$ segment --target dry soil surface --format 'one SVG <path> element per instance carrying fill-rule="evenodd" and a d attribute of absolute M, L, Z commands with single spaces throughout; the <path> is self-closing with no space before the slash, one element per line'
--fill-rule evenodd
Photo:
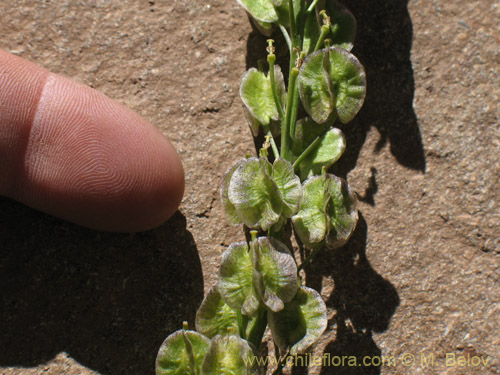
<path fill-rule="evenodd" d="M 143 115 L 171 139 L 183 159 L 186 175 L 186 193 L 179 211 L 168 223 L 153 231 L 131 235 L 100 233 L 58 220 L 6 199 L 0 199 L 0 288 L 3 302 L 0 312 L 0 373 L 8 375 L 49 374 L 152 374 L 157 350 L 164 338 L 187 320 L 192 323 L 204 293 L 215 283 L 220 256 L 231 242 L 243 240 L 242 230 L 226 223 L 221 207 L 218 188 L 225 170 L 246 154 L 255 152 L 238 94 L 239 78 L 264 55 L 265 39 L 254 32 L 244 12 L 234 0 L 31 0 L 3 0 L 0 5 L 0 47 L 101 91 Z M 310 374 L 500 374 L 500 127 L 499 123 L 500 5 L 496 0 L 348 0 L 348 5 L 358 20 L 359 30 L 354 51 L 366 68 L 368 83 L 367 102 L 354 122 L 344 127 L 349 149 L 336 166 L 335 173 L 346 176 L 360 197 L 361 219 L 353 239 L 340 251 L 323 253 L 308 271 L 307 284 L 321 291 L 328 307 L 329 327 L 314 353 L 335 356 L 383 356 L 388 362 L 381 366 L 310 366 Z M 307 374 L 307 369 L 297 368 L 292 374 Z"/>

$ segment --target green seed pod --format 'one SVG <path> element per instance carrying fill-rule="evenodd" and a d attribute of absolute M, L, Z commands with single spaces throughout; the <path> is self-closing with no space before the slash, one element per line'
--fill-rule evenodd
<path fill-rule="evenodd" d="M 225 303 L 216 287 L 212 287 L 205 297 L 196 314 L 196 319 L 195 323 L 197 332 L 201 333 L 209 338 L 219 335 L 227 334 L 228 329 L 238 330 L 237 313 Z"/>
<path fill-rule="evenodd" d="M 236 0 L 252 17 L 258 21 L 266 23 L 270 23 L 278 21 L 278 15 L 275 8 L 272 0 Z"/>
<path fill-rule="evenodd" d="M 246 242 L 232 243 L 227 250 L 223 253 L 221 266 L 219 272 L 219 279 L 217 288 L 225 302 L 232 308 L 236 310 L 242 310 L 242 313 L 249 316 L 253 316 L 258 309 L 259 303 L 253 285 L 253 279 L 254 275 L 252 255 Z"/>
<path fill-rule="evenodd" d="M 224 252 L 217 287 L 221 296 L 230 307 L 236 310 L 241 309 L 243 314 L 250 316 L 254 316 L 261 302 L 274 311 L 278 311 L 282 309 L 285 303 L 290 301 L 295 295 L 297 288 L 297 268 L 294 260 L 288 248 L 281 242 L 273 238 L 259 237 L 252 242 L 250 250 L 245 242 L 234 243 Z"/>
<path fill-rule="evenodd" d="M 298 288 L 297 273 L 296 263 L 289 250 L 283 243 L 273 238 L 264 237 L 260 237 L 252 244 L 253 250 L 254 272 L 254 285 L 261 300 L 271 311 L 279 311 L 284 308 L 284 304 L 292 300 Z"/>
<path fill-rule="evenodd" d="M 283 207 L 282 212 L 284 217 L 289 218 L 297 213 L 302 196 L 302 186 L 299 177 L 295 175 L 292 165 L 288 161 L 279 158 L 274 161 L 272 168 L 272 178 L 278 187 L 283 203 Z"/>
<path fill-rule="evenodd" d="M 235 170 L 230 179 L 227 194 L 229 200 L 235 208 L 235 211 L 240 219 L 246 226 L 256 229 L 266 230 L 279 220 L 282 211 L 283 203 L 278 187 L 271 177 L 272 173 L 272 165 L 265 159 L 249 158 L 242 162 Z"/>
<path fill-rule="evenodd" d="M 155 369 L 156 375 L 196 374 L 200 373 L 203 361 L 209 350 L 210 346 L 210 340 L 206 337 L 194 331 L 181 329 L 168 336 L 162 344 L 157 355 Z"/>
<path fill-rule="evenodd" d="M 343 48 L 348 51 L 352 49 L 354 41 L 355 41 L 357 25 L 355 17 L 352 14 L 344 5 L 335 0 L 326 2 L 326 10 L 329 17 L 330 15 L 331 23 L 330 27 L 331 31 L 331 36 L 329 36 L 332 42 L 332 46 L 337 46 Z"/>
<path fill-rule="evenodd" d="M 201 375 L 219 375 L 223 374 L 246 375 L 259 374 L 255 362 L 255 356 L 247 341 L 235 335 L 224 335 L 226 336 L 217 335 L 212 339 L 210 348 L 203 362 L 201 371 Z"/>
<path fill-rule="evenodd" d="M 319 175 L 324 167 L 327 169 L 337 161 L 343 153 L 346 147 L 346 143 L 344 135 L 339 129 L 335 128 L 328 129 L 326 126 L 315 123 L 310 117 L 298 121 L 295 133 L 295 140 L 293 148 L 293 154 L 295 159 L 299 157 L 314 141 L 315 145 L 300 163 L 297 168 L 300 179 L 303 180 L 314 175 Z"/>
<path fill-rule="evenodd" d="M 318 292 L 308 287 L 301 287 L 297 292 L 293 300 L 285 305 L 284 309 L 279 312 L 268 311 L 268 321 L 272 332 L 273 338 L 282 353 L 285 353 L 289 349 L 291 355 L 301 354 L 305 353 L 310 346 L 315 343 L 325 330 L 327 326 L 327 321 L 326 306 Z"/>
<path fill-rule="evenodd" d="M 337 117 L 344 123 L 351 122 L 362 106 L 364 101 L 366 88 L 365 70 L 356 57 L 342 48 L 331 47 L 323 49 L 311 54 L 305 59 L 300 71 L 298 78 L 300 98 L 305 109 L 315 122 L 322 124 Z"/>
<path fill-rule="evenodd" d="M 240 161 L 231 168 L 224 177 L 221 189 L 221 196 L 225 211 L 230 221 L 235 224 L 243 223 L 250 228 L 255 229 L 267 230 L 275 224 L 283 222 L 283 217 L 289 218 L 297 212 L 302 195 L 302 187 L 300 183 L 300 179 L 296 176 L 290 163 L 281 159 L 277 159 L 272 166 L 265 158 L 249 158 Z"/>
<path fill-rule="evenodd" d="M 240 87 L 240 96 L 251 118 L 266 126 L 273 120 L 279 120 L 279 114 L 274 99 L 271 87 L 271 82 L 268 76 L 254 68 L 251 68 L 243 75 Z M 278 97 L 283 107 L 286 101 L 286 91 L 283 74 L 279 66 L 275 64 L 274 69 L 274 78 Z M 254 122 L 251 127 L 255 136 L 256 131 Z"/>
<path fill-rule="evenodd" d="M 306 247 L 311 248 L 323 241 L 325 241 L 326 246 L 331 249 L 339 247 L 346 243 L 354 230 L 358 219 L 357 202 L 356 196 L 344 180 L 336 176 L 329 174 L 311 177 L 304 182 L 303 187 L 303 199 L 299 211 L 292 219 L 295 230 Z"/>
<path fill-rule="evenodd" d="M 246 160 L 244 159 L 239 161 L 234 165 L 225 173 L 221 187 L 220 193 L 223 206 L 225 212 L 227 217 L 228 221 L 234 225 L 241 224 L 242 222 L 237 213 L 234 205 L 229 199 L 228 194 L 229 184 L 231 179 L 236 169 Z"/>

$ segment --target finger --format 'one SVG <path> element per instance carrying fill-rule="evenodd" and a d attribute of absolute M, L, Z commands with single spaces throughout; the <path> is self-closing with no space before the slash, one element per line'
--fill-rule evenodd
<path fill-rule="evenodd" d="M 184 176 L 181 162 L 172 145 L 160 132 L 140 116 L 95 90 L 48 71 L 34 64 L 0 50 L 0 193 L 39 210 L 93 229 L 124 232 L 148 230 L 161 224 L 173 214 L 179 205 L 184 191 Z"/>

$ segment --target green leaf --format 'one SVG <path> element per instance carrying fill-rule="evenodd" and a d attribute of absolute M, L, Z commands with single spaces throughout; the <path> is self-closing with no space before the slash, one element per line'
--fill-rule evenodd
<path fill-rule="evenodd" d="M 221 187 L 220 193 L 224 211 L 229 222 L 235 225 L 243 223 L 242 222 L 238 215 L 234 206 L 229 199 L 228 194 L 229 184 L 231 179 L 236 169 L 246 160 L 244 159 L 238 162 L 231 167 L 224 175 Z"/>
<path fill-rule="evenodd" d="M 304 108 L 314 121 L 321 124 L 327 122 L 331 115 L 334 109 L 330 91 L 329 92 L 328 78 L 323 69 L 323 61 L 324 51 L 320 50 L 308 56 L 304 61 L 301 67 L 298 78 L 299 90 L 300 98 Z"/>
<path fill-rule="evenodd" d="M 251 68 L 243 75 L 240 87 L 240 95 L 243 102 L 253 118 L 265 125 L 269 124 L 270 120 L 278 118 L 278 112 L 273 98 L 270 81 L 264 73 L 260 72 L 256 68 Z"/>
<path fill-rule="evenodd" d="M 280 136 L 281 132 L 281 124 L 279 120 L 277 121 L 272 120 L 270 123 L 270 130 L 273 137 L 276 138 Z M 284 106 L 283 107 L 284 109 Z"/>
<path fill-rule="evenodd" d="M 211 338 L 217 335 L 224 335 L 228 333 L 228 329 L 238 330 L 237 313 L 229 306 L 226 303 L 219 292 L 216 287 L 212 287 L 205 297 L 196 314 L 196 318 L 195 325 L 198 332 L 210 338 Z"/>
<path fill-rule="evenodd" d="M 289 8 L 288 1 L 289 0 L 283 1 L 278 5 L 277 6 L 275 1 L 275 8 L 278 15 L 278 19 L 277 23 L 282 26 L 286 28 L 290 26 Z"/>
<path fill-rule="evenodd" d="M 350 122 L 356 115 L 361 108 L 364 102 L 366 91 L 366 81 L 364 68 L 355 56 L 349 52 L 341 48 L 332 47 L 329 51 L 329 59 L 330 63 L 329 70 L 330 77 L 333 84 L 335 105 L 337 114 L 340 120 L 344 123 Z"/>
<path fill-rule="evenodd" d="M 244 111 L 244 114 L 250 129 L 253 136 L 256 137 L 259 135 L 259 130 L 261 126 L 260 122 L 252 116 L 250 112 L 246 106 L 243 107 Z M 271 120 L 269 126 L 272 136 L 275 138 L 279 136 L 281 132 L 281 128 L 280 130 L 281 125 L 279 121 Z"/>
<path fill-rule="evenodd" d="M 302 188 L 300 180 L 295 174 L 292 165 L 284 159 L 279 158 L 274 161 L 272 169 L 272 178 L 280 191 L 283 202 L 283 215 L 287 218 L 289 218 L 295 214 L 298 210 L 300 201 L 302 197 Z"/>
<path fill-rule="evenodd" d="M 274 66 L 274 76 L 276 89 L 279 100 L 284 112 L 286 109 L 287 93 L 283 74 L 280 66 L 276 64 Z M 274 120 L 278 120 L 280 118 L 273 118 Z"/>
<path fill-rule="evenodd" d="M 244 75 L 240 87 L 240 95 L 252 118 L 256 120 L 260 123 L 266 126 L 270 124 L 271 120 L 279 120 L 279 115 L 272 92 L 270 79 L 267 75 L 251 67 Z M 275 64 L 274 71 L 275 83 L 278 96 L 283 106 L 286 101 L 286 90 L 284 82 L 284 78 L 280 67 Z M 251 127 L 253 130 L 256 125 L 252 123 Z"/>
<path fill-rule="evenodd" d="M 168 336 L 162 344 L 157 355 L 155 369 L 156 375 L 172 375 L 199 374 L 204 359 L 210 348 L 210 340 L 206 337 L 196 332 L 188 330 L 179 330 Z"/>
<path fill-rule="evenodd" d="M 325 125 L 316 124 L 310 117 L 298 121 L 296 126 L 295 139 L 293 150 L 294 157 L 298 158 L 317 137 L 320 137 L 319 143 L 302 161 L 299 166 L 298 173 L 301 181 L 313 175 L 319 175 L 323 167 L 329 168 L 332 165 L 340 158 L 344 151 L 346 146 L 345 138 L 342 132 L 338 128 L 333 128 L 326 131 Z"/>
<path fill-rule="evenodd" d="M 326 4 L 326 10 L 331 19 L 331 35 L 332 45 L 340 47 L 348 51 L 352 49 L 354 41 L 355 41 L 357 25 L 355 17 L 352 14 L 344 5 L 335 0 L 329 0 Z"/>
<path fill-rule="evenodd" d="M 238 3 L 254 18 L 259 21 L 263 22 L 270 23 L 274 22 L 278 20 L 278 16 L 272 0 L 237 0 Z"/>
<path fill-rule="evenodd" d="M 294 228 L 300 239 L 306 247 L 311 248 L 316 244 L 324 240 L 327 234 L 328 227 L 328 223 L 325 211 L 326 206 L 328 202 L 327 192 L 325 186 L 326 183 L 325 176 L 312 176 L 303 183 L 303 198 L 298 213 L 292 217 L 292 221 Z"/>
<path fill-rule="evenodd" d="M 258 31 L 265 36 L 270 37 L 271 37 L 272 34 L 274 30 L 273 23 L 263 22 L 251 17 L 251 19 Z"/>
<path fill-rule="evenodd" d="M 268 311 L 268 320 L 272 333 L 273 338 L 282 353 L 290 349 L 290 355 L 302 354 L 306 352 L 308 348 L 316 342 L 326 329 L 327 323 L 326 306 L 318 292 L 313 289 L 306 287 L 301 287 L 297 292 L 294 298 L 291 302 L 286 304 L 284 309 L 279 312 Z"/>
<path fill-rule="evenodd" d="M 277 14 L 278 14 L 278 19 L 277 23 L 282 26 L 286 28 L 290 27 L 289 6 L 289 0 L 273 0 Z M 294 15 L 295 19 L 296 19 L 300 10 L 300 0 L 293 0 L 294 10 Z"/>
<path fill-rule="evenodd" d="M 288 248 L 281 242 L 272 238 L 260 237 L 252 243 L 252 254 L 248 250 L 248 245 L 244 242 L 233 243 L 224 253 L 219 275 L 218 290 L 227 305 L 236 310 L 242 309 L 242 313 L 251 317 L 255 315 L 261 301 L 273 311 L 280 311 L 285 303 L 291 300 L 297 291 L 297 269 L 295 261 Z M 218 311 L 222 307 L 212 308 Z"/>
<path fill-rule="evenodd" d="M 271 226 L 269 229 L 270 233 L 277 233 L 281 231 L 286 223 L 288 222 L 288 218 L 287 218 L 283 215 L 281 215 L 279 221 Z"/>
<path fill-rule="evenodd" d="M 223 253 L 222 262 L 219 272 L 219 280 L 217 286 L 219 292 L 226 303 L 232 308 L 237 310 L 241 309 L 243 314 L 252 316 L 257 311 L 259 303 L 257 298 L 253 289 L 253 262 L 246 242 L 238 242 L 230 245 L 228 249 Z"/>
<path fill-rule="evenodd" d="M 356 57 L 344 49 L 336 47 L 323 49 L 309 55 L 304 61 L 298 77 L 300 97 L 306 111 L 317 123 L 325 123 L 336 115 L 344 123 L 351 121 L 364 103 L 366 82 L 364 69 Z"/>
<path fill-rule="evenodd" d="M 247 342 L 235 335 L 222 336 L 218 335 L 212 339 L 210 348 L 203 362 L 201 375 L 244 375 L 257 374 L 256 362 L 256 358 L 252 350 Z"/>
<path fill-rule="evenodd" d="M 347 8 L 335 0 L 329 0 L 321 7 L 317 6 L 317 11 L 306 14 L 302 52 L 308 54 L 312 53 L 321 33 L 321 26 L 324 22 L 317 15 L 321 9 L 325 9 L 327 14 L 330 18 L 330 29 L 326 37 L 330 42 L 332 46 L 342 48 L 348 51 L 352 49 L 356 34 L 356 21 L 354 17 Z"/>
<path fill-rule="evenodd" d="M 332 249 L 343 245 L 347 241 L 354 230 L 358 219 L 357 200 L 355 195 L 344 180 L 336 176 L 330 174 L 326 174 L 321 176 L 314 176 L 307 179 L 303 185 L 303 199 L 298 213 L 292 217 L 293 226 L 300 239 L 306 247 L 311 248 L 325 239 L 327 247 Z"/>
<path fill-rule="evenodd" d="M 277 186 L 270 176 L 272 173 L 272 165 L 265 159 L 249 158 L 242 162 L 236 169 L 230 179 L 228 190 L 228 199 L 235 208 L 235 211 L 242 222 L 249 227 L 257 229 L 266 230 L 280 219 L 283 203 Z"/>
<path fill-rule="evenodd" d="M 326 246 L 331 249 L 334 249 L 344 245 L 348 241 L 356 226 L 358 220 L 357 199 L 355 194 L 345 180 L 330 174 L 332 177 L 328 186 L 329 202 L 326 208 L 326 214 L 330 222 L 329 231 L 326 241 Z"/>
<path fill-rule="evenodd" d="M 260 127 L 261 125 L 259 121 L 252 116 L 252 115 L 246 106 L 243 107 L 245 117 L 249 126 L 250 129 L 253 136 L 256 137 L 258 136 Z"/>
<path fill-rule="evenodd" d="M 264 73 L 260 72 L 256 68 L 251 68 L 243 75 L 240 87 L 240 95 L 244 104 L 254 119 L 265 125 L 268 125 L 271 119 L 278 119 L 278 111 L 276 107 L 272 93 L 270 81 Z"/>
<path fill-rule="evenodd" d="M 254 283 L 259 294 L 264 304 L 273 311 L 279 311 L 283 309 L 285 303 L 290 301 L 296 293 L 298 287 L 296 263 L 289 250 L 283 243 L 273 238 L 263 237 L 259 237 L 253 244 L 253 256 L 255 273 L 254 276 Z"/>
<path fill-rule="evenodd" d="M 288 0 L 273 0 L 274 9 L 277 15 L 277 20 L 273 21 L 273 23 L 260 21 L 254 17 L 251 17 L 252 20 L 257 29 L 264 35 L 270 37 L 274 30 L 274 23 L 278 24 L 286 28 L 290 26 L 289 8 L 289 4 Z M 300 0 L 294 0 L 294 9 L 295 17 L 296 19 L 300 10 Z"/>
<path fill-rule="evenodd" d="M 295 137 L 293 147 L 293 154 L 295 158 L 301 155 L 317 137 L 319 137 L 326 133 L 329 126 L 326 124 L 319 124 L 315 122 L 310 117 L 306 117 L 297 121 L 295 131 Z"/>

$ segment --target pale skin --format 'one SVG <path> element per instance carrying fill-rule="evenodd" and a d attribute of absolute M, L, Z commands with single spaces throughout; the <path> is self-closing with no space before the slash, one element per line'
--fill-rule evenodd
<path fill-rule="evenodd" d="M 170 142 L 153 126 L 137 114 L 93 89 L 48 71 L 28 61 L 0 50 L 0 195 L 14 199 L 28 206 L 58 217 L 93 229 L 120 232 L 133 232 L 149 230 L 160 225 L 173 215 L 180 203 L 184 189 L 184 174 L 180 159 Z"/>

